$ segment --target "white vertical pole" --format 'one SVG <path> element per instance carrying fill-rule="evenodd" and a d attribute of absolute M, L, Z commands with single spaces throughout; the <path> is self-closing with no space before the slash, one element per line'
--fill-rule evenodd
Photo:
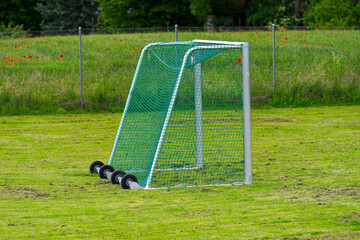
<path fill-rule="evenodd" d="M 192 56 L 192 61 L 194 65 L 195 95 L 195 120 L 196 148 L 196 167 L 198 168 L 202 168 L 203 166 L 203 143 L 202 122 L 202 101 L 201 70 L 201 63 L 197 63 L 196 65 L 195 61 L 194 56 Z"/>
<path fill-rule="evenodd" d="M 82 66 L 82 44 L 81 40 L 82 36 L 81 27 L 79 27 L 79 57 L 80 73 L 80 99 L 81 109 L 83 109 L 83 83 Z"/>
<path fill-rule="evenodd" d="M 252 184 L 252 167 L 251 132 L 251 108 L 250 85 L 250 78 L 249 55 L 249 44 L 244 42 L 242 50 L 242 56 L 243 62 L 242 66 L 243 76 L 243 107 L 244 141 L 244 146 L 245 168 L 245 184 Z"/>

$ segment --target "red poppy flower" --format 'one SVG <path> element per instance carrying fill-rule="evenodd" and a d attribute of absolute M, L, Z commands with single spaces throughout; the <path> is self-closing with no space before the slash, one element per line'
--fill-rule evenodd
<path fill-rule="evenodd" d="M 58 56 L 61 58 L 63 58 L 63 55 Z"/>

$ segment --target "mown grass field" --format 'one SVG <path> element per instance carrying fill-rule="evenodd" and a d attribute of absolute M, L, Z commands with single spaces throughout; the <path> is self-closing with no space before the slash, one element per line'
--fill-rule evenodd
<path fill-rule="evenodd" d="M 273 93 L 272 52 L 272 31 L 253 29 L 247 30 L 235 28 L 230 31 L 222 29 L 214 31 L 204 31 L 204 29 L 180 28 L 179 41 L 189 41 L 195 39 L 241 41 L 250 43 L 251 92 L 253 97 L 270 96 L 265 103 L 274 106 L 308 106 L 316 104 L 358 104 L 360 100 L 359 33 L 358 29 L 344 28 L 323 28 L 307 30 L 294 30 L 280 29 L 275 33 L 277 74 L 276 94 Z M 33 113 L 35 110 L 39 113 L 72 111 L 80 108 L 79 40 L 77 35 L 51 32 L 44 32 L 42 36 L 37 36 L 20 33 L 10 36 L 0 35 L 0 115 Z M 104 32 L 99 31 L 94 34 L 86 34 L 82 36 L 83 89 L 85 109 L 89 111 L 121 111 L 124 104 L 141 51 L 148 43 L 174 41 L 174 32 L 157 32 L 153 29 L 132 29 L 137 32 L 121 31 Z M 265 101 L 253 101 L 261 106 Z"/>
<path fill-rule="evenodd" d="M 358 164 L 360 159 L 360 124 L 360 106 L 342 107 L 291 108 L 277 109 L 257 109 L 252 111 L 253 165 L 253 185 L 221 187 L 181 188 L 162 190 L 145 190 L 128 191 L 90 174 L 88 170 L 90 163 L 96 160 L 108 161 L 121 114 L 44 115 L 32 116 L 0 116 L 0 239 L 233 239 L 360 239 L 360 172 Z"/>

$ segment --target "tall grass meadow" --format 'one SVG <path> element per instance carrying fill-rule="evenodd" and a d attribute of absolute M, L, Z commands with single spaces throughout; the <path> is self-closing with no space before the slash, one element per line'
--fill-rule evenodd
<path fill-rule="evenodd" d="M 360 36 L 359 28 L 327 28 L 323 27 L 304 29 L 298 27 L 290 28 L 277 28 L 275 32 L 276 80 L 274 85 L 273 73 L 272 30 L 266 27 L 244 28 L 239 27 L 219 28 L 178 27 L 178 41 L 187 41 L 199 39 L 250 42 L 250 63 L 251 93 L 254 106 L 292 107 L 318 105 L 351 105 L 360 103 L 360 44 L 358 40 Z M 80 64 L 79 35 L 77 30 L 60 31 L 0 33 L 0 115 L 65 112 L 81 110 L 80 93 Z M 83 111 L 122 111 L 141 51 L 148 43 L 174 41 L 175 37 L 174 28 L 148 28 L 144 29 L 122 29 L 82 30 Z"/>

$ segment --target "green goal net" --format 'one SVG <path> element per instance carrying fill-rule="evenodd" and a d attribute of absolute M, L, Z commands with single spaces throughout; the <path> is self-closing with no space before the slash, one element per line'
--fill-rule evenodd
<path fill-rule="evenodd" d="M 109 162 L 113 167 L 135 175 L 138 179 L 139 185 L 145 188 L 161 188 L 165 187 L 218 185 L 251 183 L 250 103 L 249 82 L 249 56 L 247 43 L 225 42 L 195 40 L 184 42 L 153 43 L 146 46 L 141 54 L 118 131 L 114 143 Z"/>

